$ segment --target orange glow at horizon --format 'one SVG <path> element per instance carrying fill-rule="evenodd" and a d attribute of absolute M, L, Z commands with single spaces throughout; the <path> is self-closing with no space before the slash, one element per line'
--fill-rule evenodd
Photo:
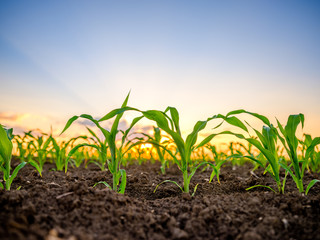
<path fill-rule="evenodd" d="M 65 141 L 73 137 L 76 137 L 81 135 L 85 135 L 89 136 L 89 133 L 86 128 L 86 125 L 82 122 L 75 121 L 69 129 L 64 134 L 60 135 L 61 132 L 68 120 L 55 119 L 45 115 L 28 113 L 0 112 L 0 123 L 8 127 L 12 127 L 14 130 L 14 134 L 21 134 L 30 130 L 40 129 L 36 132 L 43 132 L 47 134 L 53 133 L 51 134 L 60 141 Z M 298 138 L 302 139 L 304 133 L 309 134 L 314 138 L 320 135 L 320 125 L 317 123 L 316 118 L 308 118 L 306 115 L 305 126 L 303 130 L 301 130 L 301 126 L 298 127 L 297 132 Z M 228 144 L 231 142 L 244 142 L 239 139 L 230 135 L 220 135 L 212 139 L 210 143 L 216 146 L 218 151 L 224 151 L 228 149 Z M 221 126 L 221 130 L 217 129 L 212 129 L 209 125 L 207 128 L 200 132 L 198 138 L 198 143 L 210 134 L 219 132 L 225 130 L 229 130 L 239 132 L 237 128 L 230 128 L 228 125 L 224 130 Z M 136 125 L 135 132 L 146 132 L 153 137 L 154 132 L 152 122 L 147 121 L 140 125 Z M 167 133 L 161 130 L 162 137 L 161 139 L 161 143 L 171 139 L 171 138 L 167 136 Z M 261 123 L 249 122 L 260 131 L 261 129 Z M 184 139 L 192 131 L 192 127 L 188 130 L 182 132 Z M 152 144 L 145 144 L 140 147 L 143 149 L 148 149 L 152 148 Z M 130 118 L 127 120 L 125 115 L 123 119 L 124 123 L 123 125 L 125 128 L 129 122 Z M 287 117 L 282 117 L 278 119 L 284 124 L 286 123 Z M 93 129 L 97 134 L 99 130 L 93 127 Z M 181 129 L 185 129 L 182 125 Z"/>

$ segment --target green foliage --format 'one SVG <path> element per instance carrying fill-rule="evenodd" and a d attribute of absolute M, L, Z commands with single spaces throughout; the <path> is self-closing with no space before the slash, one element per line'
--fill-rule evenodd
<path fill-rule="evenodd" d="M 95 136 L 96 141 L 95 144 L 81 144 L 76 146 L 69 152 L 68 157 L 66 163 L 66 167 L 72 154 L 76 152 L 78 148 L 85 146 L 93 147 L 93 148 L 97 149 L 103 162 L 107 159 L 107 147 L 109 151 L 111 156 L 111 161 L 108 161 L 108 168 L 113 177 L 112 189 L 120 193 L 124 193 L 126 185 L 126 173 L 124 169 L 120 169 L 121 161 L 123 155 L 122 152 L 122 147 L 127 135 L 132 128 L 142 117 L 135 118 L 127 130 L 122 138 L 122 143 L 120 148 L 117 148 L 116 143 L 116 136 L 119 131 L 118 128 L 119 123 L 122 116 L 125 111 L 132 110 L 130 107 L 127 107 L 128 97 L 129 99 L 129 94 L 128 94 L 120 109 L 113 110 L 107 114 L 99 120 L 94 119 L 91 115 L 85 114 L 78 116 L 74 116 L 69 119 L 61 134 L 67 130 L 75 120 L 76 120 L 80 117 L 91 121 L 102 133 L 106 141 L 100 141 L 91 130 L 91 135 Z M 108 120 L 114 117 L 115 118 L 110 131 L 104 128 L 100 124 L 100 122 Z"/>
<path fill-rule="evenodd" d="M 209 162 L 203 162 L 197 165 L 192 166 L 191 155 L 196 148 L 195 144 L 196 144 L 199 132 L 203 130 L 206 126 L 208 122 L 214 119 L 222 119 L 232 124 L 237 124 L 246 130 L 246 127 L 237 119 L 232 116 L 230 117 L 226 117 L 220 114 L 212 117 L 204 121 L 198 121 L 195 125 L 192 132 L 187 136 L 186 141 L 182 137 L 179 122 L 179 114 L 176 108 L 172 107 L 168 107 L 164 112 L 157 110 L 142 111 L 143 116 L 151 120 L 156 122 L 158 127 L 170 135 L 173 140 L 180 155 L 180 159 L 177 159 L 171 152 L 166 150 L 173 158 L 175 163 L 177 164 L 182 173 L 183 177 L 183 188 L 177 183 L 175 181 L 175 184 L 180 186 L 180 189 L 183 189 L 183 192 L 189 193 L 189 187 L 191 179 L 199 167 L 205 165 L 210 165 L 217 173 L 217 166 Z M 169 180 L 165 182 L 174 182 Z"/>
<path fill-rule="evenodd" d="M 247 190 L 262 187 L 278 193 L 284 193 L 287 177 L 290 175 L 301 193 L 307 194 L 314 185 L 320 181 L 317 179 L 311 180 L 305 188 L 303 181 L 306 170 L 312 173 L 320 173 L 320 154 L 318 146 L 320 142 L 320 137 L 312 138 L 309 134 L 304 134 L 304 140 L 299 140 L 296 133 L 299 126 L 304 127 L 304 114 L 290 115 L 285 126 L 276 119 L 276 125 L 272 124 L 266 116 L 240 109 L 232 111 L 225 115 L 218 114 L 203 121 L 198 121 L 186 138 L 182 137 L 179 112 L 173 107 L 167 107 L 165 111 L 153 110 L 142 111 L 128 106 L 129 93 L 121 107 L 111 111 L 99 119 L 95 119 L 90 115 L 86 114 L 70 117 L 61 133 L 65 132 L 77 119 L 81 118 L 92 122 L 102 134 L 101 138 L 94 130 L 87 127 L 90 137 L 82 136 L 76 137 L 60 144 L 52 135 L 41 134 L 39 137 L 30 131 L 21 136 L 14 136 L 11 129 L 6 129 L 0 124 L 0 169 L 3 174 L 3 180 L 0 184 L 0 188 L 9 190 L 13 180 L 17 175 L 19 170 L 28 162 L 42 175 L 43 167 L 46 161 L 54 161 L 57 171 L 68 170 L 69 163 L 77 167 L 84 163 L 86 167 L 90 162 L 98 165 L 102 171 L 108 171 L 112 174 L 113 184 L 102 181 L 95 184 L 103 184 L 109 188 L 120 193 L 124 193 L 127 182 L 127 173 L 121 166 L 127 166 L 133 155 L 135 149 L 138 153 L 138 160 L 140 164 L 148 159 L 141 144 L 152 144 L 152 149 L 149 153 L 151 159 L 159 159 L 161 163 L 161 173 L 164 175 L 170 161 L 181 170 L 183 185 L 169 179 L 164 181 L 157 185 L 154 191 L 163 183 L 173 183 L 183 192 L 190 193 L 190 187 L 191 179 L 199 168 L 203 170 L 212 169 L 209 182 L 216 178 L 219 183 L 220 169 L 225 162 L 230 162 L 233 167 L 242 165 L 248 159 L 255 164 L 254 170 L 260 167 L 274 179 L 275 186 L 257 185 L 247 188 Z M 226 123 L 239 129 L 243 133 L 236 133 L 229 130 L 211 134 L 197 144 L 199 132 L 204 130 L 209 122 L 216 119 L 222 120 L 214 129 Z M 129 138 L 129 133 L 132 129 L 142 118 L 146 118 L 156 123 L 153 134 L 140 133 L 139 137 Z M 218 152 L 215 146 L 210 144 L 215 136 L 227 134 L 240 138 L 240 142 L 231 142 L 226 153 Z M 126 111 L 135 111 L 142 115 L 134 118 L 127 130 L 119 130 L 119 124 L 121 119 Z M 239 114 L 249 115 L 264 123 L 260 131 L 253 127 L 249 123 L 238 118 Z M 16 144 L 19 158 L 22 162 L 11 172 L 11 157 L 13 146 L 12 142 Z M 111 130 L 103 127 L 102 122 L 113 119 Z M 198 185 L 195 185 L 192 196 L 194 194 Z M 78 139 L 86 140 L 79 143 Z M 243 144 L 244 140 L 248 145 Z"/>
<path fill-rule="evenodd" d="M 279 121 L 277 119 L 278 126 L 282 136 L 277 132 L 278 136 L 291 160 L 290 166 L 283 162 L 279 164 L 288 172 L 295 182 L 300 192 L 302 193 L 304 192 L 303 179 L 304 174 L 308 161 L 309 156 L 316 145 L 320 143 L 320 139 L 315 139 L 310 144 L 307 150 L 306 157 L 300 164 L 297 151 L 299 142 L 296 136 L 296 131 L 299 124 L 301 123 L 303 129 L 304 123 L 304 114 L 299 114 L 297 115 L 289 115 L 286 126 L 283 128 Z M 307 187 L 308 191 L 318 180 L 315 179 L 311 181 Z M 293 166 L 293 171 L 291 170 L 291 166 Z"/>
<path fill-rule="evenodd" d="M 277 131 L 275 127 L 271 124 L 267 118 L 261 115 L 254 113 L 248 112 L 244 110 L 236 110 L 238 111 L 233 111 L 226 115 L 245 113 L 249 114 L 263 121 L 268 126 L 263 126 L 262 131 L 252 128 L 256 134 L 258 138 L 257 139 L 251 138 L 246 138 L 244 135 L 235 133 L 230 131 L 226 131 L 219 133 L 210 135 L 205 139 L 198 145 L 203 145 L 209 142 L 214 137 L 221 134 L 228 134 L 233 135 L 241 139 L 246 140 L 250 144 L 257 148 L 264 156 L 268 163 L 267 167 L 257 158 L 252 155 L 253 154 L 243 156 L 257 163 L 258 164 L 268 172 L 275 181 L 277 185 L 279 193 L 283 193 L 285 185 L 286 177 L 281 181 L 280 176 L 280 165 L 279 158 L 277 150 Z M 243 127 L 243 123 L 239 125 L 240 119 L 237 123 L 235 120 L 233 125 L 242 129 L 249 133 L 249 131 Z M 270 189 L 272 187 L 266 186 L 262 186 Z"/>
<path fill-rule="evenodd" d="M 300 141 L 303 147 L 302 151 L 302 155 L 303 159 L 307 162 L 306 164 L 309 171 L 313 172 L 318 173 L 320 172 L 320 153 L 316 148 L 318 147 L 316 146 L 320 144 L 320 137 L 315 137 L 317 138 L 312 139 L 311 135 L 307 134 L 304 134 L 305 138 L 304 141 Z"/>
<path fill-rule="evenodd" d="M 4 186 L 0 181 L 0 188 L 5 188 L 6 190 L 10 190 L 11 186 L 12 183 L 21 168 L 25 166 L 26 162 L 23 162 L 18 165 L 13 171 L 11 175 L 10 176 L 11 170 L 11 162 L 12 152 L 13 146 L 11 140 L 13 137 L 12 133 L 13 129 L 5 129 L 1 124 L 0 127 L 0 170 L 3 174 Z"/>
<path fill-rule="evenodd" d="M 56 170 L 61 171 L 62 171 L 65 166 L 66 166 L 67 154 L 66 152 L 68 147 L 73 145 L 75 141 L 76 141 L 79 139 L 87 139 L 87 136 L 80 136 L 73 138 L 72 138 L 66 142 L 61 143 L 61 145 L 59 145 L 55 139 L 51 136 L 50 136 L 52 144 L 53 144 L 53 150 L 54 162 L 56 165 Z"/>
<path fill-rule="evenodd" d="M 45 161 L 46 163 L 48 153 L 49 153 L 50 144 L 53 138 L 50 136 L 45 139 L 45 134 L 40 135 L 42 136 L 36 136 L 29 132 L 28 135 L 31 139 L 31 140 L 28 147 L 30 152 L 37 155 L 33 160 L 32 155 L 33 154 L 29 154 L 28 163 L 35 168 L 39 173 L 41 177 L 42 175 L 43 168 Z"/>

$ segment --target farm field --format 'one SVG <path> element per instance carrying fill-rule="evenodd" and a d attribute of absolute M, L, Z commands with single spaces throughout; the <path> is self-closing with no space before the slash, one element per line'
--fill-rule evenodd
<path fill-rule="evenodd" d="M 6 191 L 2 190 L 0 194 L 0 219 L 2 223 L 0 229 L 0 239 L 7 239 L 247 239 L 319 239 L 320 233 L 320 224 L 319 220 L 320 208 L 320 185 L 315 185 L 312 190 L 307 196 L 299 194 L 293 181 L 288 179 L 285 194 L 277 194 L 260 187 L 250 191 L 245 191 L 247 187 L 257 184 L 273 184 L 273 179 L 265 175 L 260 171 L 255 171 L 256 176 L 251 174 L 252 165 L 246 164 L 233 170 L 231 166 L 222 167 L 220 176 L 221 184 L 216 181 L 208 183 L 211 171 L 205 171 L 194 174 L 193 182 L 199 183 L 196 193 L 193 197 L 179 191 L 177 187 L 169 184 L 162 184 L 154 194 L 154 187 L 160 182 L 168 178 L 180 181 L 179 170 L 174 166 L 169 168 L 164 176 L 159 171 L 160 163 L 144 163 L 140 166 L 133 164 L 126 168 L 127 174 L 127 188 L 124 196 L 102 186 L 92 187 L 98 181 L 111 181 L 111 176 L 101 171 L 96 165 L 91 165 L 87 168 L 70 168 L 67 173 L 49 170 L 55 166 L 51 164 L 45 164 L 42 179 L 35 169 L 28 165 L 22 169 L 12 187 L 24 186 L 21 190 Z M 304 177 L 308 180 L 319 177 L 318 173 L 314 175 L 308 174 Z"/>
<path fill-rule="evenodd" d="M 13 1 L 0 1 L 0 240 L 167 240 L 305 240 L 320 240 L 320 1 L 233 1 L 85 1 L 20 1 Z"/>
<path fill-rule="evenodd" d="M 289 115 L 286 125 L 277 121 L 276 127 L 264 116 L 243 110 L 232 111 L 225 115 L 218 114 L 195 124 L 192 132 L 185 138 L 181 135 L 178 110 L 169 106 L 164 112 L 157 110 L 143 111 L 127 106 L 129 94 L 120 108 L 112 110 L 100 119 L 96 119 L 87 114 L 70 117 L 61 133 L 65 133 L 70 126 L 81 117 L 94 124 L 95 128 L 87 127 L 88 135 L 83 135 L 61 142 L 51 134 L 39 133 L 32 131 L 26 132 L 22 135 L 14 135 L 13 130 L 0 126 L 1 153 L 0 212 L 0 239 L 194 239 L 320 239 L 320 197 L 319 171 L 320 167 L 320 156 L 318 148 L 320 138 L 305 134 L 301 140 L 296 135 L 297 128 L 304 125 L 304 114 Z M 233 135 L 245 142 L 230 142 L 226 151 L 219 151 L 211 142 L 214 137 L 223 134 Z M 144 132 L 129 133 L 143 117 L 155 122 L 152 135 Z M 142 115 L 133 119 L 129 127 L 123 130 L 119 129 L 119 124 L 125 111 L 135 111 Z M 208 122 L 217 118 L 221 121 L 215 128 L 216 133 L 210 134 L 200 141 L 197 140 L 199 134 L 206 126 Z M 249 123 L 238 118 L 239 114 L 249 115 L 263 122 L 263 126 L 261 131 L 252 127 Z M 223 124 L 227 124 L 246 133 L 216 130 Z M 106 128 L 101 124 L 105 121 L 111 121 L 112 127 Z M 16 155 L 12 156 L 14 148 Z"/>

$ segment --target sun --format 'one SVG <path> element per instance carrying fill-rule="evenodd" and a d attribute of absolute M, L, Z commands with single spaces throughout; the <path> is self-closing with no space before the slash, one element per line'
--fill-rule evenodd
<path fill-rule="evenodd" d="M 140 145 L 142 146 L 139 148 L 144 149 L 151 149 L 152 148 L 152 144 L 148 143 L 144 143 Z"/>

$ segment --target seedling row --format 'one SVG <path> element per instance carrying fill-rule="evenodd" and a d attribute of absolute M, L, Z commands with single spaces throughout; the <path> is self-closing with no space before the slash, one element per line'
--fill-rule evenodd
<path fill-rule="evenodd" d="M 163 184 L 174 184 L 183 192 L 194 195 L 197 189 L 197 183 L 190 189 L 192 178 L 197 171 L 211 170 L 210 182 L 215 181 L 220 182 L 220 169 L 226 164 L 240 166 L 249 161 L 253 163 L 253 172 L 260 168 L 273 179 L 276 187 L 265 185 L 256 185 L 249 187 L 247 191 L 259 187 L 284 195 L 287 178 L 292 178 L 296 185 L 298 191 L 307 195 L 310 190 L 320 180 L 316 179 L 304 184 L 304 176 L 306 172 L 320 173 L 320 153 L 319 149 L 320 137 L 313 138 L 305 133 L 303 139 L 297 138 L 297 129 L 304 127 L 304 114 L 290 115 L 284 125 L 277 118 L 273 124 L 266 116 L 244 110 L 231 111 L 225 115 L 217 114 L 195 124 L 191 133 L 184 139 L 181 133 L 180 118 L 177 108 L 169 107 L 164 111 L 156 110 L 143 111 L 137 108 L 128 106 L 129 93 L 120 108 L 112 110 L 100 119 L 96 119 L 87 114 L 70 117 L 61 133 L 67 133 L 70 126 L 80 118 L 88 120 L 95 125 L 95 129 L 87 127 L 88 134 L 72 138 L 66 141 L 59 141 L 51 134 L 37 133 L 33 131 L 26 132 L 22 135 L 13 135 L 13 129 L 8 129 L 0 124 L 0 169 L 2 173 L 0 188 L 10 190 L 12 183 L 20 170 L 27 164 L 31 165 L 42 176 L 43 166 L 47 161 L 55 164 L 54 170 L 67 172 L 70 167 L 76 168 L 82 165 L 96 164 L 106 174 L 112 175 L 112 182 L 101 181 L 93 185 L 101 184 L 121 194 L 125 193 L 127 180 L 125 168 L 128 164 L 159 161 L 161 165 L 158 174 L 164 174 L 169 166 L 176 165 L 181 172 L 182 185 L 170 179 L 161 182 L 155 187 L 154 192 Z M 218 151 L 214 143 L 215 137 L 221 135 L 232 135 L 240 140 L 230 143 L 227 151 Z M 142 119 L 147 119 L 154 125 L 152 133 L 133 133 L 134 126 Z M 127 129 L 119 130 L 119 123 L 124 114 L 134 111 L 138 116 L 134 118 Z M 215 129 L 207 129 L 206 132 L 212 132 L 199 143 L 198 139 L 199 133 L 203 131 L 211 121 L 217 121 Z M 252 127 L 250 123 L 239 118 L 247 115 L 261 122 L 263 126 L 261 130 Z M 11 162 L 13 149 L 15 152 L 19 163 L 13 170 Z M 222 124 L 227 124 L 235 130 L 229 131 L 219 131 Z M 103 127 L 105 121 L 110 121 L 112 125 L 111 130 Z"/>

